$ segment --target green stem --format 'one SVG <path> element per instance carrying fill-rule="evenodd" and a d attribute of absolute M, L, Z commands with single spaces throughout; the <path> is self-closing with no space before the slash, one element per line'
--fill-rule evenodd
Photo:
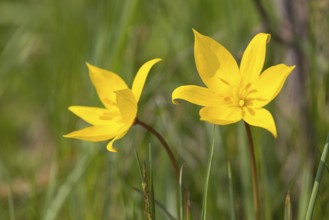
<path fill-rule="evenodd" d="M 137 124 L 141 126 L 153 134 L 159 141 L 164 148 L 172 164 L 175 171 L 176 176 L 179 181 L 179 167 L 177 162 L 169 146 L 160 133 L 158 132 L 152 127 L 148 125 L 142 121 L 137 118 L 135 120 L 135 124 Z"/>
<path fill-rule="evenodd" d="M 329 134 L 327 137 L 326 143 L 323 150 L 320 163 L 318 167 L 315 179 L 309 204 L 307 211 L 306 218 L 306 220 L 311 220 L 315 204 L 315 201 L 318 193 L 319 187 L 322 178 L 324 167 L 325 169 L 325 165 L 328 153 L 329 147 Z"/>
<path fill-rule="evenodd" d="M 206 179 L 205 184 L 204 194 L 203 201 L 203 205 L 201 214 L 201 218 L 202 220 L 206 220 L 207 210 L 207 201 L 208 191 L 209 181 L 212 164 L 214 151 L 215 139 L 215 126 L 213 126 L 213 138 L 211 147 L 209 155 L 207 171 Z"/>
<path fill-rule="evenodd" d="M 255 156 L 254 146 L 251 132 L 250 127 L 250 125 L 245 122 L 245 126 L 248 140 L 250 157 L 250 161 L 252 170 L 252 180 L 253 190 L 254 208 L 256 220 L 259 220 L 260 215 L 259 214 L 259 193 L 257 177 L 257 170 Z"/>

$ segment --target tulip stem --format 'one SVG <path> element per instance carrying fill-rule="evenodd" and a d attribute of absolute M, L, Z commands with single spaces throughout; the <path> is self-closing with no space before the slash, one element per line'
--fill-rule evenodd
<path fill-rule="evenodd" d="M 178 180 L 179 178 L 179 167 L 176 159 L 169 146 L 165 140 L 160 133 L 155 130 L 154 128 L 147 124 L 137 118 L 136 117 L 134 125 L 135 124 L 137 124 L 141 126 L 153 134 L 159 141 L 164 148 L 168 156 L 169 157 L 175 171 L 175 173 Z"/>
<path fill-rule="evenodd" d="M 250 161 L 252 170 L 252 180 L 253 190 L 254 208 L 256 220 L 259 220 L 259 194 L 257 176 L 257 170 L 255 156 L 254 146 L 251 132 L 250 125 L 245 122 L 245 126 L 248 140 L 250 157 Z"/>

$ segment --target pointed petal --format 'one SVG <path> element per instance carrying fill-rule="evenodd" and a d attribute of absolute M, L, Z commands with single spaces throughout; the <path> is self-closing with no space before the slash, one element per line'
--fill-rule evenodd
<path fill-rule="evenodd" d="M 265 70 L 255 82 L 255 83 L 251 85 L 251 93 L 247 97 L 252 100 L 252 107 L 257 108 L 263 107 L 274 99 L 278 94 L 281 90 L 287 78 L 292 71 L 296 66 L 287 66 L 283 64 L 279 64 L 271 67 Z"/>
<path fill-rule="evenodd" d="M 149 72 L 153 65 L 162 60 L 160 59 L 153 59 L 143 64 L 138 71 L 133 82 L 132 87 L 132 91 L 134 94 L 138 103 L 139 100 L 144 86 L 144 85 Z"/>
<path fill-rule="evenodd" d="M 117 105 L 119 109 L 124 122 L 128 125 L 131 126 L 133 123 L 136 117 L 137 113 L 137 102 L 135 97 L 131 90 L 127 89 L 123 90 L 120 90 L 115 92 L 117 96 Z"/>
<path fill-rule="evenodd" d="M 108 125 L 92 126 L 75 131 L 65 135 L 63 136 L 67 138 L 72 138 L 89 141 L 95 142 L 108 140 L 113 138 L 118 135 L 118 133 L 122 127 L 124 125 L 122 124 L 118 124 L 112 123 L 114 124 Z"/>
<path fill-rule="evenodd" d="M 217 94 L 213 91 L 207 88 L 202 87 L 193 85 L 187 85 L 185 86 L 181 86 L 175 89 L 172 94 L 172 102 L 175 104 L 179 104 L 176 99 L 180 99 L 185 100 L 191 103 L 202 106 L 213 106 L 220 105 L 224 103 L 223 97 Z"/>
<path fill-rule="evenodd" d="M 211 38 L 203 35 L 194 30 L 193 29 L 195 37 L 194 52 L 196 66 L 199 74 L 202 80 L 208 88 L 210 88 L 216 91 L 219 88 L 218 83 L 222 81 L 228 82 L 230 85 L 237 86 L 240 80 L 240 74 L 238 66 L 235 60 L 229 51 L 228 51 L 220 44 Z"/>
<path fill-rule="evenodd" d="M 276 127 L 272 114 L 267 110 L 263 108 L 248 108 L 244 113 L 243 120 L 247 122 L 248 124 L 266 129 L 267 130 L 276 138 L 277 136 L 277 132 Z"/>
<path fill-rule="evenodd" d="M 243 85 L 246 85 L 253 82 L 257 79 L 263 68 L 264 63 L 266 54 L 266 45 L 268 41 L 269 43 L 270 38 L 270 34 L 260 33 L 253 38 L 249 44 L 244 52 L 241 62 L 240 67 L 240 69 Z"/>
<path fill-rule="evenodd" d="M 91 80 L 96 89 L 98 95 L 103 104 L 108 108 L 110 108 L 116 101 L 116 96 L 114 92 L 114 91 L 119 90 L 126 89 L 128 88 L 126 84 L 119 75 L 110 71 L 103 69 L 97 67 L 89 64 L 87 64 L 89 71 Z"/>
<path fill-rule="evenodd" d="M 199 113 L 201 117 L 201 120 L 207 121 L 211 123 L 221 125 L 225 125 L 237 122 L 241 120 L 242 118 L 242 111 L 240 107 L 232 107 L 230 106 L 224 105 L 220 107 L 205 107 L 201 109 Z"/>
<path fill-rule="evenodd" d="M 118 140 L 122 138 L 122 137 L 126 135 L 126 134 L 129 130 L 130 127 L 126 127 L 122 129 L 121 129 L 120 133 L 119 131 L 120 134 L 114 138 L 108 143 L 106 148 L 107 148 L 108 151 L 113 152 L 117 152 L 117 150 L 113 147 L 113 143 Z"/>
<path fill-rule="evenodd" d="M 94 107 L 80 106 L 71 106 L 70 105 L 69 110 L 82 119 L 87 122 L 93 125 L 104 125 L 109 124 L 109 119 L 105 120 L 104 121 L 104 116 L 111 116 L 113 119 L 119 116 L 119 112 L 112 112 L 107 109 Z"/>

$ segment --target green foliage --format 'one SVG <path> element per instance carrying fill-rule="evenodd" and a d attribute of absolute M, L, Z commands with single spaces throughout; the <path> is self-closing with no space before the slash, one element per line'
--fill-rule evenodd
<path fill-rule="evenodd" d="M 259 1 L 222 0 L 212 1 L 154 0 L 95 1 L 89 0 L 1 0 L 0 8 L 0 219 L 144 219 L 144 198 L 135 188 L 141 189 L 140 172 L 133 152 L 136 147 L 141 161 L 148 161 L 148 145 L 152 146 L 152 175 L 154 190 L 156 219 L 168 219 L 169 214 L 179 219 L 180 200 L 177 180 L 166 153 L 155 138 L 140 127 L 133 127 L 125 137 L 116 143 L 119 153 L 110 153 L 105 150 L 106 143 L 94 143 L 65 139 L 62 135 L 85 125 L 66 109 L 71 105 L 101 106 L 87 73 L 86 62 L 111 70 L 119 74 L 130 84 L 138 67 L 147 60 L 158 57 L 163 59 L 162 63 L 154 67 L 147 81 L 139 105 L 139 117 L 155 128 L 166 138 L 180 164 L 184 163 L 183 188 L 187 190 L 190 214 L 185 214 L 185 218 L 196 219 L 201 216 L 209 152 L 213 138 L 212 125 L 199 121 L 198 110 L 196 106 L 183 103 L 178 106 L 171 105 L 171 92 L 179 85 L 191 84 L 202 85 L 195 67 L 193 53 L 193 28 L 216 39 L 225 46 L 239 59 L 244 48 L 255 33 L 272 31 L 272 39 L 268 46 L 266 65 L 281 63 L 297 65 L 279 96 L 270 106 L 277 124 L 278 139 L 274 139 L 264 129 L 252 128 L 254 138 L 261 195 L 261 215 L 264 220 L 282 219 L 285 208 L 285 195 L 290 190 L 292 216 L 304 220 L 311 193 L 311 189 L 320 155 L 329 126 L 329 68 L 327 60 L 329 53 L 327 37 L 329 30 L 328 4 L 324 1 L 316 0 L 311 3 L 298 4 L 293 1 L 267 1 L 265 8 L 270 17 L 266 20 L 254 3 Z M 207 219 L 233 219 L 231 209 L 235 210 L 236 219 L 253 219 L 252 190 L 246 138 L 242 123 L 217 127 L 213 159 L 208 186 Z M 312 219 L 324 219 L 329 213 L 326 206 L 329 202 L 328 172 L 325 168 Z M 231 163 L 231 180 L 227 175 L 227 160 Z M 288 7 L 293 9 L 295 13 L 288 13 Z M 284 36 L 284 42 L 275 35 Z"/>

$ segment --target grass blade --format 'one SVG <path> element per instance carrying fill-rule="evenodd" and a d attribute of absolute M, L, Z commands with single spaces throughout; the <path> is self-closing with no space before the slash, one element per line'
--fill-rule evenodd
<path fill-rule="evenodd" d="M 328 152 L 329 144 L 329 134 L 328 134 L 325 146 L 324 147 L 321 157 L 321 161 L 320 161 L 316 175 L 310 200 L 306 215 L 306 220 L 310 220 L 312 219 L 312 215 L 314 210 L 315 202 L 318 192 L 320 183 L 322 178 L 324 168 L 325 168 L 326 161 Z"/>
<path fill-rule="evenodd" d="M 201 217 L 202 220 L 206 220 L 206 216 L 207 212 L 206 213 L 207 207 L 207 200 L 208 190 L 210 174 L 212 163 L 214 150 L 215 140 L 215 126 L 213 126 L 213 135 L 212 133 L 213 138 L 211 147 L 209 156 L 208 163 L 206 179 L 204 191 L 203 204 L 202 208 Z"/>
<path fill-rule="evenodd" d="M 143 180 L 143 174 L 141 165 L 138 153 L 136 148 L 134 149 L 135 155 L 135 156 L 139 170 L 139 175 L 140 173 L 141 180 Z"/>
<path fill-rule="evenodd" d="M 150 194 L 150 207 L 151 215 L 153 220 L 155 219 L 155 205 L 154 192 L 153 177 L 152 160 L 152 156 L 151 145 L 149 145 L 149 178 Z"/>
<path fill-rule="evenodd" d="M 229 189 L 230 205 L 230 212 L 231 220 L 236 220 L 235 209 L 235 205 L 234 205 L 235 203 L 234 198 L 233 183 L 232 178 L 231 167 L 230 163 L 228 160 L 227 165 L 228 178 L 229 184 Z"/>
<path fill-rule="evenodd" d="M 162 211 L 162 212 L 166 218 L 166 219 L 173 220 L 177 220 L 166 208 L 162 203 L 155 199 L 155 204 L 157 208 L 161 211 Z M 133 187 L 134 192 L 135 191 L 141 195 L 143 195 L 143 191 L 136 187 Z"/>
<path fill-rule="evenodd" d="M 186 203 L 186 220 L 193 220 L 191 212 L 191 208 L 189 194 L 187 194 L 187 196 L 186 200 L 187 198 Z"/>
<path fill-rule="evenodd" d="M 180 216 L 180 220 L 184 220 L 184 197 L 183 193 L 184 193 L 182 181 L 183 174 L 183 170 L 184 164 L 183 164 L 180 169 L 179 178 L 179 206 Z"/>
<path fill-rule="evenodd" d="M 154 189 L 153 183 L 152 168 L 152 156 L 151 147 L 149 144 L 149 153 L 148 157 L 149 163 L 149 167 L 148 172 L 146 168 L 145 162 L 143 163 L 142 172 L 142 186 L 144 197 L 144 205 L 145 203 L 144 211 L 145 219 L 150 220 L 154 220 L 155 218 L 155 208 Z M 136 157 L 139 165 L 139 163 L 138 155 L 136 152 Z"/>
<path fill-rule="evenodd" d="M 88 166 L 90 161 L 92 160 L 99 150 L 100 149 L 94 148 L 88 148 L 87 151 L 83 157 L 78 161 L 76 166 L 75 167 L 68 176 L 64 183 L 62 184 L 57 193 L 55 197 L 51 202 L 47 209 L 43 219 L 47 220 L 51 220 L 56 219 L 57 215 L 65 201 L 74 188 L 75 184 L 80 180 Z"/>
<path fill-rule="evenodd" d="M 289 190 L 285 199 L 285 209 L 284 220 L 292 220 L 292 216 L 291 203 Z"/>
<path fill-rule="evenodd" d="M 143 164 L 143 177 L 142 186 L 144 198 L 144 215 L 146 220 L 152 220 L 152 216 L 150 204 L 150 193 L 149 189 L 148 176 L 147 174 L 145 162 Z"/>
<path fill-rule="evenodd" d="M 8 186 L 9 190 L 7 191 L 9 192 L 8 197 L 8 204 L 9 208 L 10 220 L 15 220 L 16 218 L 15 219 L 15 214 L 13 200 L 12 194 L 11 192 L 12 190 L 10 186 Z"/>

